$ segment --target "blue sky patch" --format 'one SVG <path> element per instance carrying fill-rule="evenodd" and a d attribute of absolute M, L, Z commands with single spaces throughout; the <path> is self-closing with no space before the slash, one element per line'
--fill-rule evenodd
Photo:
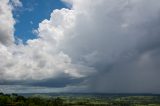
<path fill-rule="evenodd" d="M 13 15 L 17 22 L 15 26 L 15 38 L 17 39 L 21 39 L 23 42 L 24 43 L 29 39 L 34 39 L 38 37 L 32 32 L 33 30 L 38 28 L 39 23 L 45 19 L 49 19 L 50 17 L 51 12 L 55 9 L 67 8 L 65 4 L 62 1 L 58 0 L 47 0 L 47 3 L 46 0 L 21 0 L 23 7 L 18 8 L 14 13 Z"/>

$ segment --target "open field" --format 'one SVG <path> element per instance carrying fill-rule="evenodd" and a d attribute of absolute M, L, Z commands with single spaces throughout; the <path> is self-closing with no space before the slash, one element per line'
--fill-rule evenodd
<path fill-rule="evenodd" d="M 0 96 L 0 106 L 160 106 L 160 96 L 158 95 L 129 95 L 123 94 L 124 95 L 113 94 L 115 95 L 109 94 L 79 94 L 67 94 L 63 93 L 55 94 L 33 94 L 22 96 L 15 94 L 5 94 L 1 93 Z"/>

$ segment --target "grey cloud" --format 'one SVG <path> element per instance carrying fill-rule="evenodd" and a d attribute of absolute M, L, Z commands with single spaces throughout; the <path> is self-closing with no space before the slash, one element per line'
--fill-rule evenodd
<path fill-rule="evenodd" d="M 27 84 L 33 86 L 48 87 L 56 87 L 54 88 L 59 87 L 66 87 L 68 85 L 76 85 L 82 82 L 84 79 L 74 79 L 62 77 L 62 78 L 53 79 L 49 79 L 40 81 L 35 81 L 34 83 L 34 81 Z"/>
<path fill-rule="evenodd" d="M 85 79 L 83 78 L 77 78 L 79 79 L 71 78 L 70 77 L 63 75 L 65 76 L 62 76 L 58 78 L 51 79 L 41 80 L 33 80 L 31 81 L 27 80 L 29 81 L 24 80 L 18 81 L 20 80 L 15 81 L 14 79 L 14 81 L 6 80 L 0 81 L 0 85 L 11 85 L 9 86 L 13 85 L 11 86 L 18 85 L 28 86 L 39 87 L 45 87 L 56 88 L 65 87 L 69 85 L 76 85 L 80 83 Z"/>
<path fill-rule="evenodd" d="M 101 92 L 150 92 L 158 93 L 160 84 L 158 81 L 159 70 L 159 55 L 156 55 L 155 58 L 149 53 L 156 50 L 160 48 L 159 33 L 159 20 L 160 16 L 159 13 L 160 9 L 158 0 L 150 0 L 146 1 L 142 0 L 122 0 L 118 1 L 108 0 L 102 0 L 93 2 L 89 0 L 84 2 L 82 1 L 73 1 L 73 8 L 80 13 L 77 16 L 74 28 L 70 32 L 66 31 L 70 34 L 72 34 L 73 37 L 67 41 L 61 42 L 65 44 L 64 49 L 74 61 L 82 61 L 89 66 L 94 67 L 97 71 L 96 75 L 92 76 L 87 84 L 91 84 L 90 90 Z M 149 58 L 145 64 L 145 58 L 141 58 L 148 53 Z M 139 61 L 143 61 L 140 64 Z"/>
<path fill-rule="evenodd" d="M 159 69 L 159 65 L 158 65 L 160 61 L 159 60 L 160 55 L 159 54 L 158 55 L 159 51 L 155 50 L 154 51 L 150 51 L 143 53 L 145 54 L 140 54 L 135 58 L 131 60 L 126 61 L 122 61 L 114 65 L 115 66 L 111 68 L 109 72 L 106 72 L 102 74 L 100 73 L 96 76 L 99 77 L 95 80 L 94 78 L 94 83 L 91 84 L 91 88 L 95 88 L 95 91 L 101 92 L 105 92 L 120 93 L 118 92 L 125 93 L 158 93 L 160 89 L 159 77 L 160 72 Z"/>

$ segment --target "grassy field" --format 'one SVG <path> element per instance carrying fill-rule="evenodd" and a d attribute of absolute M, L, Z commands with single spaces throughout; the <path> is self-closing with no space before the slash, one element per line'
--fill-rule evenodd
<path fill-rule="evenodd" d="M 109 96 L 99 95 L 83 95 L 65 95 L 51 96 L 44 94 L 36 94 L 29 96 L 22 96 L 15 94 L 6 94 L 0 93 L 0 106 L 160 106 L 160 96 L 143 96 L 137 95 L 139 96 L 127 95 L 107 95 Z"/>

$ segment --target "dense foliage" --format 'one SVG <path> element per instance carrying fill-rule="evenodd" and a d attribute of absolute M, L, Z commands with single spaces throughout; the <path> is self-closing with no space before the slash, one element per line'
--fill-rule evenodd
<path fill-rule="evenodd" d="M 99 97 L 88 97 L 70 96 L 52 97 L 42 96 L 43 95 L 35 96 L 26 97 L 15 94 L 6 94 L 0 93 L 0 106 L 160 106 L 160 97 L 158 96 L 109 96 L 105 98 Z"/>

